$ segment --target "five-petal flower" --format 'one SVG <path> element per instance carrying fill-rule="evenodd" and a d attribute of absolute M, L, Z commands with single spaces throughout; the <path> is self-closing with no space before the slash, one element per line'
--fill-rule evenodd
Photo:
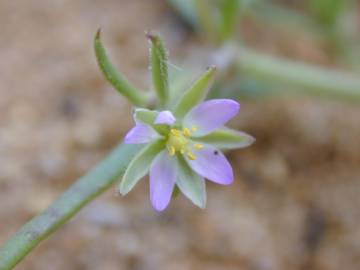
<path fill-rule="evenodd" d="M 147 144 L 129 165 L 120 186 L 120 191 L 123 195 L 130 191 L 141 178 L 149 172 L 150 178 L 150 199 L 153 206 L 157 211 L 163 211 L 168 205 L 176 185 L 193 203 L 204 209 L 206 203 L 205 178 L 213 182 L 224 185 L 230 185 L 234 179 L 233 169 L 221 150 L 228 149 L 242 148 L 250 145 L 256 140 L 251 136 L 245 133 L 225 128 L 224 125 L 239 112 L 240 104 L 233 100 L 227 99 L 213 99 L 201 103 L 192 108 L 184 117 L 177 119 L 169 110 L 159 112 L 142 109 L 135 110 L 135 127 L 130 130 L 125 137 L 124 142 L 128 144 Z M 137 117 L 139 111 L 148 115 L 144 118 Z"/>

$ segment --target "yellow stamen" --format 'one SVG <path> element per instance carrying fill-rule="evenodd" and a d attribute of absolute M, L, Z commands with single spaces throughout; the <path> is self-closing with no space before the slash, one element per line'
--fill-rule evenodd
<path fill-rule="evenodd" d="M 188 152 L 187 155 L 187 157 L 191 160 L 195 160 L 196 158 L 196 157 L 192 152 Z"/>
<path fill-rule="evenodd" d="M 195 126 L 196 125 L 192 126 L 191 131 L 194 132 L 195 132 L 199 129 Z"/>
<path fill-rule="evenodd" d="M 198 143 L 194 145 L 195 149 L 199 150 L 203 149 L 204 146 L 201 144 Z"/>
<path fill-rule="evenodd" d="M 174 146 L 170 146 L 168 150 L 169 151 L 169 155 L 172 156 L 174 156 L 176 152 L 176 150 Z"/>
<path fill-rule="evenodd" d="M 175 129 L 171 129 L 170 131 L 172 134 L 172 135 L 176 136 L 180 136 L 181 134 L 179 130 Z"/>
<path fill-rule="evenodd" d="M 191 134 L 190 130 L 188 128 L 184 128 L 183 131 L 184 136 L 189 137 Z"/>

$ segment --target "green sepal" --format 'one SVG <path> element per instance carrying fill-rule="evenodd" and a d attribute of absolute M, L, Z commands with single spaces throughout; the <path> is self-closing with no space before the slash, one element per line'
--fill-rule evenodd
<path fill-rule="evenodd" d="M 134 86 L 128 82 L 126 78 L 115 68 L 110 60 L 102 43 L 101 39 L 100 30 L 97 31 L 94 41 L 94 47 L 97 61 L 100 68 L 106 79 L 119 93 L 127 98 L 132 103 L 137 106 L 144 106 L 146 103 L 146 99 L 143 93 Z"/>
<path fill-rule="evenodd" d="M 182 156 L 177 156 L 178 162 L 177 178 L 176 182 L 177 186 L 185 196 L 189 198 L 194 204 L 203 209 L 206 205 L 206 191 L 205 180 L 191 169 Z"/>
<path fill-rule="evenodd" d="M 151 42 L 150 57 L 153 82 L 159 101 L 160 105 L 165 106 L 168 101 L 169 91 L 168 68 L 167 64 L 168 60 L 168 56 L 163 42 L 159 36 L 152 33 L 147 33 L 146 35 Z"/>
<path fill-rule="evenodd" d="M 168 101 L 169 108 L 174 108 L 175 106 L 183 95 L 185 90 L 189 87 L 189 81 L 194 81 L 196 78 L 193 71 L 188 69 L 184 69 L 180 70 L 171 69 L 170 71 L 169 69 L 170 90 L 169 103 Z"/>
<path fill-rule="evenodd" d="M 249 146 L 255 142 L 255 138 L 248 134 L 244 132 L 225 128 L 213 132 L 207 135 L 199 137 L 193 137 L 192 140 L 200 142 L 207 144 L 210 144 L 220 149 L 234 149 L 243 148 Z"/>
<path fill-rule="evenodd" d="M 126 170 L 122 180 L 119 187 L 119 192 L 123 195 L 127 194 L 136 184 L 139 180 L 147 174 L 150 168 L 152 162 L 155 157 L 163 150 L 165 145 L 163 140 L 159 140 L 149 144 L 140 151 L 133 159 Z"/>
<path fill-rule="evenodd" d="M 154 123 L 157 116 L 159 112 L 155 110 L 144 109 L 142 108 L 136 108 L 134 112 L 134 119 L 141 122 L 152 126 Z"/>
<path fill-rule="evenodd" d="M 216 67 L 212 66 L 207 69 L 207 71 L 201 75 L 199 79 L 197 79 L 194 83 L 184 94 L 179 101 L 175 107 L 174 112 L 175 117 L 180 119 L 184 117 L 188 111 L 189 111 L 196 105 L 205 99 L 211 84 L 215 75 Z"/>
<path fill-rule="evenodd" d="M 169 126 L 162 124 L 154 124 L 156 118 L 159 112 L 158 111 L 140 108 L 139 109 L 135 109 L 134 116 L 135 121 L 139 121 L 148 125 L 149 125 L 161 135 L 167 136 L 166 135 L 168 134 L 169 130 Z"/>

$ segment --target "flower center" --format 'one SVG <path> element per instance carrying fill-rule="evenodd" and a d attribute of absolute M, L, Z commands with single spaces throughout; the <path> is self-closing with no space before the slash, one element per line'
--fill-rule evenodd
<path fill-rule="evenodd" d="M 177 129 L 171 129 L 168 137 L 167 144 L 167 148 L 170 156 L 174 156 L 178 151 L 182 154 L 186 154 L 189 159 L 195 161 L 196 157 L 192 151 L 192 147 L 193 147 L 198 150 L 203 148 L 203 145 L 199 144 L 190 145 L 190 140 L 188 139 L 191 135 L 191 133 L 190 129 L 186 128 L 185 127 L 182 131 Z M 191 131 L 196 131 L 196 127 L 192 127 Z"/>

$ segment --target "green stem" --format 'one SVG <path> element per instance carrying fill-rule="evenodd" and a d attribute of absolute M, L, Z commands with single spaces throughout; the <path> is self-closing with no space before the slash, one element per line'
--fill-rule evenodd
<path fill-rule="evenodd" d="M 74 216 L 78 211 L 103 192 L 112 186 L 112 185 L 124 172 L 132 157 L 140 150 L 141 146 L 127 145 L 120 144 L 110 155 L 97 166 L 71 186 L 66 192 L 45 211 L 32 219 L 21 228 L 4 246 L 0 248 L 0 270 L 8 270 L 13 268 L 18 263 L 34 248 L 43 240 L 57 230 Z"/>
<path fill-rule="evenodd" d="M 297 88 L 309 95 L 339 98 L 350 101 L 360 101 L 360 80 L 356 74 L 350 74 L 322 67 L 318 67 L 300 62 L 281 59 L 254 52 L 244 48 L 239 48 L 237 53 L 236 60 L 238 66 L 243 73 L 254 77 L 254 78 L 268 82 L 283 83 Z"/>

